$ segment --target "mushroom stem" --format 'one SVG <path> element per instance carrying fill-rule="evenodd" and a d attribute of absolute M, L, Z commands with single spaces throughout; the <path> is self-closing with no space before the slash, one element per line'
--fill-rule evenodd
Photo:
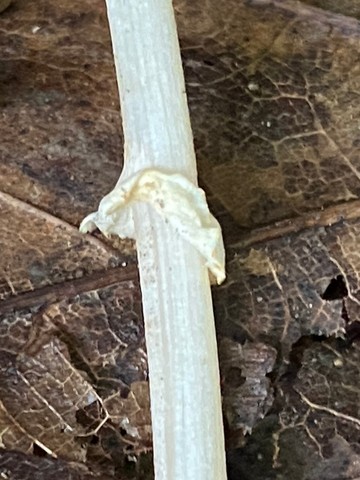
<path fill-rule="evenodd" d="M 90 230 L 94 224 L 104 231 L 134 236 L 137 242 L 149 369 L 155 472 L 156 480 L 226 480 L 225 456 L 218 363 L 213 312 L 208 269 L 215 262 L 221 267 L 214 271 L 219 281 L 223 279 L 223 251 L 220 227 L 208 211 L 204 195 L 197 186 L 197 170 L 175 19 L 171 0 L 106 0 L 119 88 L 125 143 L 124 168 L 116 188 L 103 200 L 98 212 L 84 221 L 83 230 Z M 217 245 L 211 258 L 206 258 L 207 244 L 216 239 Z M 130 204 L 127 212 L 121 210 L 127 202 Z M 171 194 L 176 191 L 178 200 Z"/>

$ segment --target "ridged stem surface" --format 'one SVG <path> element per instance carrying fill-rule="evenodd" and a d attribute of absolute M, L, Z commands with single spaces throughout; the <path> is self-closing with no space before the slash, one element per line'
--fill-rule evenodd
<path fill-rule="evenodd" d="M 195 248 L 183 239 L 171 225 L 147 204 L 138 202 L 132 207 L 138 252 L 149 368 L 155 471 L 156 480 L 225 480 L 226 476 L 219 375 L 213 312 L 208 273 L 204 260 Z M 124 180 L 134 173 L 150 167 L 182 174 L 196 184 L 197 180 L 195 156 L 174 14 L 171 0 L 107 0 L 108 13 L 118 79 L 125 145 L 125 163 L 121 179 Z"/>

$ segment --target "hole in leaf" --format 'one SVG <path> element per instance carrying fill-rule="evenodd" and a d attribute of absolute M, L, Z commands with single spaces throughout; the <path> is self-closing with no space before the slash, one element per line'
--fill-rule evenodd
<path fill-rule="evenodd" d="M 287 378 L 290 381 L 296 378 L 298 373 L 302 366 L 303 358 L 305 351 L 309 348 L 316 342 L 322 342 L 328 338 L 324 336 L 310 335 L 300 337 L 300 339 L 293 344 L 289 356 L 289 364 L 287 370 L 284 374 L 283 377 Z"/>
<path fill-rule="evenodd" d="M 348 296 L 348 291 L 344 279 L 343 275 L 338 275 L 337 277 L 332 279 L 327 287 L 321 297 L 323 300 L 330 301 L 339 300 L 344 298 Z"/>
<path fill-rule="evenodd" d="M 342 311 L 341 316 L 342 318 L 345 322 L 347 324 L 351 323 L 351 321 L 349 315 L 347 311 L 346 305 L 344 300 L 343 299 Z"/>
<path fill-rule="evenodd" d="M 39 457 L 43 457 L 47 456 L 47 452 L 40 447 L 40 446 L 35 443 L 33 445 L 33 453 L 34 455 Z"/>
<path fill-rule="evenodd" d="M 347 340 L 346 346 L 351 346 L 354 342 L 358 342 L 360 338 L 360 322 L 358 321 L 354 321 L 346 326 L 346 342 Z"/>
<path fill-rule="evenodd" d="M 99 444 L 99 437 L 96 435 L 92 435 L 90 442 L 91 445 L 95 445 Z"/>
<path fill-rule="evenodd" d="M 346 303 L 345 299 L 343 301 L 342 314 L 342 318 L 345 322 L 345 331 L 346 333 L 344 338 L 338 338 L 338 344 L 340 349 L 347 349 L 352 346 L 354 342 L 358 342 L 360 339 L 360 321 L 356 320 L 352 321 L 347 310 Z"/>
<path fill-rule="evenodd" d="M 213 61 L 208 59 L 204 59 L 203 62 L 204 64 L 211 67 L 214 66 L 214 62 Z"/>

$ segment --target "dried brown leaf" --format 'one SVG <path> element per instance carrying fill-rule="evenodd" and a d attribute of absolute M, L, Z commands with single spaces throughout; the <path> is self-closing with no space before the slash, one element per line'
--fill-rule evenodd
<path fill-rule="evenodd" d="M 59 480 L 92 480 L 100 477 L 94 474 L 81 464 L 69 464 L 60 460 L 55 460 L 48 458 L 40 458 L 36 456 L 26 455 L 22 453 L 14 451 L 5 451 L 0 449 L 0 478 L 7 480 L 48 480 L 52 478 Z M 101 480 L 110 480 L 111 477 L 102 474 Z M 120 476 L 118 480 L 122 480 Z"/>
<path fill-rule="evenodd" d="M 358 245 L 360 200 L 359 129 L 359 57 L 360 27 L 358 2 L 323 0 L 257 0 L 197 2 L 175 0 L 201 182 L 224 229 L 228 255 L 228 280 L 214 292 L 229 460 L 229 479 L 341 480 L 359 478 L 358 350 L 360 290 Z M 120 167 L 122 146 L 116 84 L 103 0 L 29 2 L 18 0 L 0 16 L 0 103 L 1 109 L 0 192 L 0 428 L 2 445 L 9 450 L 0 454 L 0 474 L 16 479 L 37 478 L 152 478 L 151 466 L 137 456 L 151 447 L 148 386 L 141 302 L 133 245 L 126 242 L 111 242 L 98 236 L 81 236 L 76 229 L 81 218 L 98 205 L 98 200 L 114 186 Z M 305 3 L 328 9 L 315 9 Z"/>
<path fill-rule="evenodd" d="M 219 345 L 219 356 L 220 360 L 224 402 L 223 406 L 226 419 L 229 429 L 234 432 L 240 430 L 244 433 L 251 432 L 252 428 L 264 417 L 272 405 L 273 401 L 273 390 L 270 379 L 265 376 L 273 370 L 277 353 L 275 349 L 265 344 L 248 342 L 243 346 L 227 338 L 223 338 Z"/>
<path fill-rule="evenodd" d="M 343 0 L 340 2 L 336 0 L 301 0 L 303 3 L 317 7 L 329 11 L 337 13 L 348 16 L 354 17 L 358 19 L 360 18 L 360 6 L 358 0 Z"/>
<path fill-rule="evenodd" d="M 360 115 L 357 108 L 359 80 L 357 69 L 359 57 L 359 24 L 354 19 L 333 15 L 290 1 L 251 0 L 234 3 L 225 0 L 198 4 L 180 0 L 177 7 L 189 96 L 196 141 L 201 179 L 213 195 L 229 241 L 237 240 L 241 228 L 250 228 L 357 198 L 359 191 L 359 165 L 356 145 L 359 137 L 356 118 Z"/>

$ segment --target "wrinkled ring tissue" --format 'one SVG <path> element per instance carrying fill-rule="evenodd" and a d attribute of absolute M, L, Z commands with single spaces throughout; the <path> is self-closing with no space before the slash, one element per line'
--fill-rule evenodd
<path fill-rule="evenodd" d="M 90 232 L 97 228 L 105 235 L 115 234 L 122 238 L 132 238 L 136 240 L 131 206 L 133 202 L 144 202 L 151 205 L 180 235 L 196 248 L 205 260 L 206 265 L 215 277 L 219 285 L 225 278 L 225 253 L 220 225 L 213 215 L 209 211 L 204 191 L 195 185 L 183 175 L 177 173 L 171 174 L 163 172 L 157 169 L 146 169 L 136 173 L 124 181 L 119 181 L 115 188 L 101 200 L 98 211 L 90 214 L 82 222 L 80 226 L 80 232 Z"/>

